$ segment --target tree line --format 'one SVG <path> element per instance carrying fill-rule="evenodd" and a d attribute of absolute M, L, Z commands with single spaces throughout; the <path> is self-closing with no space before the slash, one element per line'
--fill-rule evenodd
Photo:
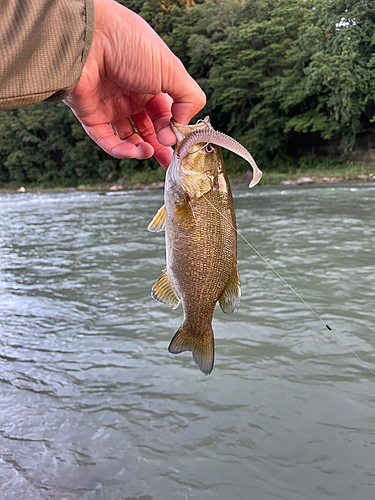
<path fill-rule="evenodd" d="M 331 156 L 349 157 L 353 150 L 373 147 L 375 127 L 375 3 L 371 0 L 188 0 L 120 0 L 122 4 L 138 13 L 154 28 L 202 87 L 207 96 L 207 105 L 199 117 L 210 116 L 213 127 L 234 137 L 247 147 L 262 168 L 281 169 L 290 164 L 297 165 L 310 159 Z M 87 136 L 71 112 L 64 104 L 41 103 L 30 107 L 11 111 L 0 111 L 0 183 L 18 182 L 50 183 L 72 185 L 99 180 L 111 180 L 143 168 L 156 168 L 155 161 L 115 160 L 99 149 Z"/>

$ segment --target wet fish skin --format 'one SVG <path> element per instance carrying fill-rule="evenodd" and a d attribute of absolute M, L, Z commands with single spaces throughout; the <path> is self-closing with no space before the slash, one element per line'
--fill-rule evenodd
<path fill-rule="evenodd" d="M 181 300 L 184 312 L 184 321 L 169 344 L 169 352 L 175 354 L 185 351 L 192 351 L 193 357 L 202 372 L 207 375 L 212 372 L 214 361 L 214 340 L 212 326 L 212 317 L 217 301 L 225 313 L 231 313 L 239 306 L 241 294 L 237 263 L 237 242 L 235 213 L 232 195 L 220 147 L 209 144 L 199 143 L 193 146 L 190 152 L 198 151 L 187 155 L 180 161 L 178 156 L 179 146 L 184 138 L 206 124 L 184 126 L 173 122 L 172 126 L 177 136 L 177 143 L 172 161 L 166 175 L 165 192 L 165 204 L 149 226 L 149 230 L 159 230 L 165 227 L 167 263 L 166 268 L 152 289 L 152 295 L 155 299 L 175 308 Z"/>

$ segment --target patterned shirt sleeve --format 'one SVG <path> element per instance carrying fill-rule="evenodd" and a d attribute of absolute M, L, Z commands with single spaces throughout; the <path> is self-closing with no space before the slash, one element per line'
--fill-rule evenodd
<path fill-rule="evenodd" d="M 93 36 L 95 19 L 94 12 L 94 0 L 0 0 L 0 109 L 12 109 L 27 106 L 44 100 L 55 101 L 62 100 L 71 93 L 79 79 L 90 49 Z"/>

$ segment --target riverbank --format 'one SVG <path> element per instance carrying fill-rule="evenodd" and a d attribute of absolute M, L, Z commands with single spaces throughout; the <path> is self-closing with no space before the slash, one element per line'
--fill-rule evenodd
<path fill-rule="evenodd" d="M 285 172 L 263 170 L 263 176 L 259 185 L 285 185 L 290 186 L 306 184 L 312 184 L 352 182 L 375 182 L 375 164 L 365 164 L 348 162 L 337 166 L 319 166 L 314 168 L 290 169 Z M 161 189 L 165 186 L 163 180 L 166 173 L 162 170 L 155 171 L 148 183 L 147 177 L 137 172 L 115 182 L 106 182 L 84 183 L 74 186 L 59 186 L 44 184 L 25 184 L 13 183 L 0 186 L 0 193 L 51 192 L 96 191 L 113 191 Z M 252 175 L 250 170 L 240 175 L 229 175 L 232 189 L 240 189 L 249 184 Z"/>
<path fill-rule="evenodd" d="M 263 173 L 262 184 L 271 185 L 275 184 L 296 185 L 310 183 L 321 184 L 319 183 L 362 182 L 375 182 L 375 163 L 364 163 L 344 162 L 346 163 L 335 165 L 318 165 L 313 168 L 309 168 L 291 169 L 286 172 L 271 171 Z"/>

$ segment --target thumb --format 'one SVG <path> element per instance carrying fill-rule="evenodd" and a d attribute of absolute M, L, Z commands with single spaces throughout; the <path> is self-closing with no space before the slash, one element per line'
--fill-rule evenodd
<path fill-rule="evenodd" d="M 170 95 L 173 99 L 173 103 L 171 108 L 172 116 L 177 122 L 185 125 L 206 105 L 206 97 L 204 92 L 193 78 L 189 74 L 179 59 L 175 56 L 175 64 L 169 66 L 169 70 L 173 74 L 169 74 L 167 80 L 168 84 L 162 87 L 162 91 Z"/>

